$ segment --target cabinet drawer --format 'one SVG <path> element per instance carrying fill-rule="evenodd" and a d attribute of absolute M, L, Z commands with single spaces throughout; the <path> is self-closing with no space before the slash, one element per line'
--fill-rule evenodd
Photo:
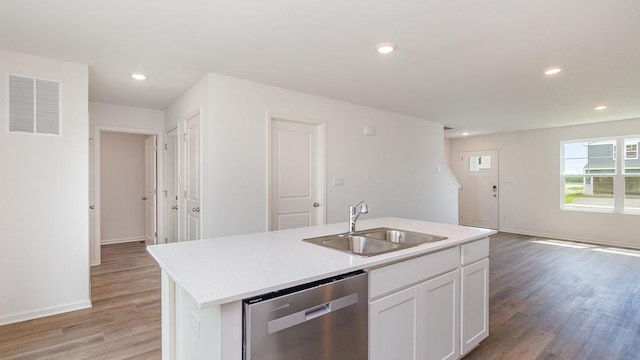
<path fill-rule="evenodd" d="M 489 255 L 489 238 L 485 238 L 480 240 L 465 244 L 461 246 L 461 265 L 467 265 L 488 257 Z"/>
<path fill-rule="evenodd" d="M 460 261 L 460 247 L 455 247 L 398 263 L 369 271 L 369 297 L 374 298 L 386 294 L 413 284 L 415 284 L 457 268 Z"/>

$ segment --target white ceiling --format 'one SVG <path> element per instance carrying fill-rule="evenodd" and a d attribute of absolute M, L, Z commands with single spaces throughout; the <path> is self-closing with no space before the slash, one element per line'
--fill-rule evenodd
<path fill-rule="evenodd" d="M 208 71 L 436 121 L 454 128 L 450 137 L 467 130 L 474 134 L 538 128 L 640 117 L 640 0 L 413 0 L 395 1 L 371 0 L 38 0 L 0 0 L 0 49 L 87 64 L 90 68 L 90 101 L 163 110 Z M 399 49 L 386 57 L 375 52 L 376 43 L 395 42 Z M 565 66 L 565 71 L 555 78 L 544 77 L 541 70 L 554 65 Z M 148 74 L 146 82 L 134 82 L 129 76 L 133 70 Z M 591 109 L 596 103 L 606 103 L 610 107 L 601 113 Z"/>

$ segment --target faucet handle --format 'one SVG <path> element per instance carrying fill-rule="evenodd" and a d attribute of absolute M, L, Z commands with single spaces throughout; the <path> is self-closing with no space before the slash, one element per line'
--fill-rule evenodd
<path fill-rule="evenodd" d="M 368 212 L 368 205 L 366 203 L 362 203 L 360 213 L 363 214 L 367 214 Z"/>

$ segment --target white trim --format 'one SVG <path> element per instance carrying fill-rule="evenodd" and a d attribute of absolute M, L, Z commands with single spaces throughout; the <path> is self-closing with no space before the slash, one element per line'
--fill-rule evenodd
<path fill-rule="evenodd" d="M 101 261 L 101 224 L 100 220 L 101 214 L 101 202 L 100 179 L 101 174 L 100 151 L 100 136 L 102 131 L 132 134 L 151 135 L 156 135 L 156 144 L 164 143 L 164 130 L 132 128 L 112 126 L 98 125 L 94 125 L 93 131 L 94 147 L 94 157 L 93 161 L 94 169 L 94 203 L 95 209 L 88 211 L 94 211 L 95 221 L 94 220 L 93 252 L 90 257 L 90 262 L 91 266 L 100 265 Z M 164 213 L 158 209 L 164 208 L 164 197 L 157 195 L 161 192 L 156 190 L 156 225 L 157 235 L 155 239 L 157 244 L 159 238 L 164 240 Z M 164 163 L 164 152 L 157 151 L 156 182 L 156 189 L 162 189 L 164 185 L 163 181 Z"/>
<path fill-rule="evenodd" d="M 101 244 L 102 245 L 118 244 L 122 243 L 137 242 L 146 242 L 146 238 L 143 234 L 142 236 L 132 237 L 121 238 L 111 239 L 102 239 Z"/>
<path fill-rule="evenodd" d="M 25 312 L 6 316 L 0 317 L 0 326 L 49 316 L 68 312 L 78 310 L 90 308 L 92 307 L 90 299 L 72 303 L 64 305 L 44 308 L 38 310 Z"/>
<path fill-rule="evenodd" d="M 454 186 L 459 190 L 461 189 L 461 185 L 454 173 L 452 171 L 449 167 L 446 161 L 442 160 L 440 165 L 437 167 L 437 171 L 440 172 L 444 171 L 448 176 Z"/>
<path fill-rule="evenodd" d="M 319 180 L 318 188 L 321 192 L 320 196 L 322 220 L 322 224 L 326 224 L 327 220 L 327 183 L 326 179 L 327 169 L 327 148 L 326 144 L 327 140 L 327 122 L 324 120 L 320 120 L 306 117 L 290 115 L 281 113 L 267 111 L 266 116 L 267 127 L 266 135 L 267 139 L 266 144 L 266 162 L 267 166 L 266 177 L 266 224 L 265 231 L 270 231 L 271 223 L 271 155 L 271 151 L 272 147 L 271 140 L 272 123 L 274 119 L 283 120 L 289 122 L 318 126 L 320 139 L 320 149 L 321 153 L 319 159 L 322 162 L 319 165 L 320 174 L 318 174 Z"/>

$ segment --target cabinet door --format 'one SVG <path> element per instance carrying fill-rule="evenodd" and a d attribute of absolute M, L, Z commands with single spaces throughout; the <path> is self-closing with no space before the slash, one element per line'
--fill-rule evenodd
<path fill-rule="evenodd" d="M 423 359 L 428 360 L 450 360 L 459 358 L 459 286 L 458 279 L 460 270 L 456 270 L 431 280 L 427 281 L 421 285 L 421 296 L 420 300 L 422 307 L 422 325 L 424 330 L 421 339 Z"/>
<path fill-rule="evenodd" d="M 476 263 L 463 267 L 461 273 L 461 354 L 465 354 L 479 344 L 482 340 L 488 336 L 488 327 L 489 323 L 488 308 L 488 283 L 489 259 L 485 259 Z"/>
<path fill-rule="evenodd" d="M 369 304 L 369 360 L 420 360 L 419 348 L 420 330 L 418 321 L 419 317 L 419 304 L 418 300 L 419 286 L 415 286 L 374 301 Z"/>

